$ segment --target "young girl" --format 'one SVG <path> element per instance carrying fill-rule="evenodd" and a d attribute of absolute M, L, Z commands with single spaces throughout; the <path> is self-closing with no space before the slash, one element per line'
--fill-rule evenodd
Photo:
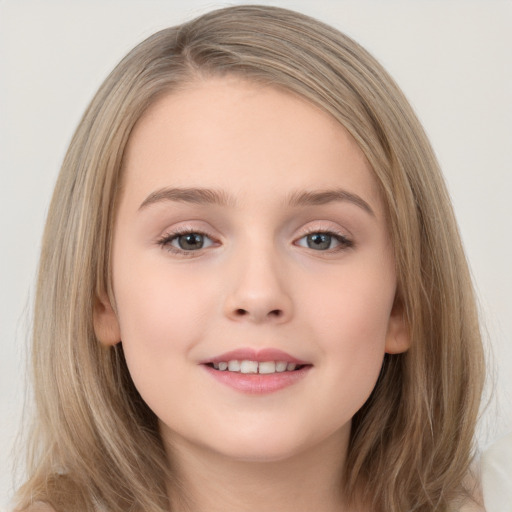
<path fill-rule="evenodd" d="M 380 511 L 384 512 L 478 510 L 469 473 L 483 377 L 482 351 L 472 286 L 448 195 L 427 137 L 401 92 L 379 64 L 352 40 L 318 21 L 277 7 L 239 6 L 215 11 L 183 25 L 158 32 L 129 53 L 106 80 L 86 112 L 71 143 L 56 187 L 44 236 L 35 313 L 33 358 L 37 415 L 30 451 L 29 478 L 18 494 L 18 510 L 93 511 Z"/>

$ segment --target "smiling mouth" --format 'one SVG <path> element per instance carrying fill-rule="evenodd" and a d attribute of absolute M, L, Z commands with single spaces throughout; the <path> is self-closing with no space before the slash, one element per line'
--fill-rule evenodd
<path fill-rule="evenodd" d="M 314 366 L 308 361 L 300 360 L 281 350 L 270 348 L 265 348 L 258 350 L 249 347 L 238 349 L 204 360 L 200 363 L 207 372 L 218 382 L 239 392 L 251 395 L 266 395 L 294 385 L 303 380 Z"/>
<path fill-rule="evenodd" d="M 250 360 L 231 360 L 227 361 L 223 361 L 206 363 L 206 366 L 222 372 L 230 372 L 244 374 L 272 374 L 298 371 L 307 366 L 312 366 L 305 364 L 298 364 L 293 362 L 279 361 L 265 361 L 261 362 Z"/>

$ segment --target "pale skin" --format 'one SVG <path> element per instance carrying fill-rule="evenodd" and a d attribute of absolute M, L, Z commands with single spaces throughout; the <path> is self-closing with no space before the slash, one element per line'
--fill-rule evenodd
<path fill-rule="evenodd" d="M 132 378 L 142 397 L 157 415 L 164 444 L 195 511 L 347 511 L 340 489 L 352 417 L 372 392 L 385 354 L 407 351 L 410 341 L 400 305 L 395 302 L 396 282 L 394 259 L 382 201 L 368 161 L 347 131 L 326 113 L 290 93 L 228 77 L 200 81 L 158 100 L 139 121 L 128 142 L 119 207 L 115 224 L 112 265 L 115 306 L 104 296 L 96 307 L 95 324 L 100 342 L 109 345 L 122 342 Z M 269 393 L 247 394 L 216 380 L 204 362 L 238 348 L 277 349 L 308 363 L 307 375 L 291 385 Z M 170 485 L 171 504 L 180 510 Z"/>

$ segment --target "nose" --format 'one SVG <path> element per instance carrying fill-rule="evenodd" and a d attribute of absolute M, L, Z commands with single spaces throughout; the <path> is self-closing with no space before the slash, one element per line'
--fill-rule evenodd
<path fill-rule="evenodd" d="M 274 254 L 263 254 L 259 251 L 255 252 L 246 251 L 244 255 L 239 255 L 237 263 L 231 266 L 230 283 L 225 301 L 225 315 L 233 321 L 245 321 L 253 323 L 269 323 L 278 324 L 288 322 L 293 315 L 293 306 L 290 294 L 287 288 L 287 281 L 285 269 Z"/>

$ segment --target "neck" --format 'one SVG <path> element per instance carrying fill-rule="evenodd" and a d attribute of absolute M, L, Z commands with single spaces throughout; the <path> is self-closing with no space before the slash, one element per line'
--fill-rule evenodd
<path fill-rule="evenodd" d="M 349 510 L 344 504 L 341 489 L 345 456 L 348 443 L 348 434 L 339 432 L 319 445 L 285 459 L 276 461 L 250 461 L 234 460 L 223 455 L 191 444 L 183 439 L 173 439 L 170 452 L 179 487 L 175 484 L 170 487 L 171 503 L 171 510 L 178 512 L 225 512 L 229 511 L 246 512 L 266 510 L 278 510 L 282 512 L 298 512 L 316 510 L 320 512 L 344 512 Z"/>

